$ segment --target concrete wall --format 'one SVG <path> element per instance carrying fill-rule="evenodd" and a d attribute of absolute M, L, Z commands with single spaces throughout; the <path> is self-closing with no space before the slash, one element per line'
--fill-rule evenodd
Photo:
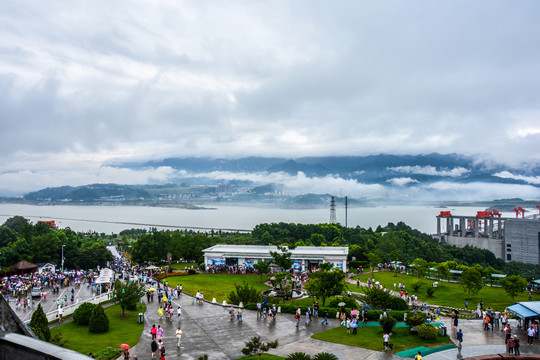
<path fill-rule="evenodd" d="M 11 360 L 15 359 L 36 360 L 83 360 L 90 359 L 89 357 L 68 349 L 63 348 L 43 341 L 19 334 L 7 332 L 0 332 L 0 360 Z"/>
<path fill-rule="evenodd" d="M 9 305 L 5 299 L 3 295 L 0 294 L 0 331 L 4 331 L 9 332 L 16 333 L 31 337 L 36 338 L 32 331 L 22 322 Z"/>
<path fill-rule="evenodd" d="M 540 264 L 540 221 L 536 220 L 519 219 L 505 220 L 505 240 L 506 244 L 505 253 L 505 261 L 517 261 L 534 264 Z M 508 255 L 511 255 L 511 260 L 508 259 Z"/>
<path fill-rule="evenodd" d="M 503 249 L 504 241 L 499 239 L 481 238 L 468 237 L 448 236 L 444 235 L 444 242 L 459 247 L 464 247 L 467 245 L 476 247 L 482 249 L 486 249 L 494 253 L 497 258 L 503 258 Z"/>

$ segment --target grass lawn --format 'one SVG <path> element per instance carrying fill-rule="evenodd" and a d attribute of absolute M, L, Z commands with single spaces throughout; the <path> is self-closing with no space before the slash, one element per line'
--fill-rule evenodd
<path fill-rule="evenodd" d="M 421 301 L 426 301 L 430 304 L 461 308 L 464 308 L 464 302 L 467 297 L 468 308 L 474 310 L 479 302 L 483 300 L 484 308 L 490 306 L 494 309 L 502 311 L 507 307 L 519 301 L 529 301 L 528 297 L 528 293 L 524 292 L 513 300 L 502 288 L 498 287 L 484 286 L 476 296 L 469 297 L 460 284 L 441 281 L 438 282 L 438 287 L 432 298 L 428 298 L 426 294 L 426 288 L 431 286 L 435 280 L 423 278 L 424 284 L 417 292 L 413 292 L 411 284 L 415 281 L 422 278 L 404 274 L 399 274 L 396 278 L 394 273 L 387 270 L 382 272 L 374 272 L 374 278 L 382 284 L 386 288 L 393 289 L 393 284 L 403 283 L 408 291 L 409 295 L 417 295 Z M 360 280 L 366 282 L 371 273 L 365 273 L 360 275 Z M 533 301 L 540 301 L 540 294 L 533 294 Z M 356 280 L 356 274 L 351 278 Z"/>
<path fill-rule="evenodd" d="M 183 291 L 193 295 L 198 291 L 202 291 L 205 299 L 210 301 L 215 297 L 217 302 L 228 301 L 228 294 L 235 289 L 235 284 L 243 284 L 243 281 L 252 286 L 258 291 L 269 289 L 269 287 L 263 284 L 259 283 L 260 279 L 260 275 L 244 275 L 222 274 L 198 274 L 196 275 L 169 277 L 165 279 L 169 285 L 175 287 L 179 284 L 183 286 Z M 264 276 L 262 280 L 266 280 Z"/>
<path fill-rule="evenodd" d="M 337 327 L 314 334 L 312 338 L 325 341 L 364 348 L 377 351 L 383 351 L 383 332 L 381 327 L 358 327 L 357 335 L 347 334 L 345 327 Z M 421 346 L 430 348 L 449 344 L 453 344 L 448 336 L 440 336 L 439 334 L 435 340 L 424 340 L 416 335 L 410 335 L 408 327 L 400 328 L 395 327 L 392 332 L 390 343 L 394 344 L 393 352 L 397 352 Z"/>
<path fill-rule="evenodd" d="M 197 269 L 197 263 L 193 262 L 180 262 L 182 263 L 177 263 L 171 264 L 171 269 L 176 270 L 182 270 L 189 269 L 193 267 L 193 269 Z"/>
<path fill-rule="evenodd" d="M 109 321 L 109 331 L 101 334 L 96 334 L 88 332 L 88 326 L 78 325 L 71 321 L 51 329 L 51 335 L 61 332 L 62 338 L 70 340 L 65 345 L 65 347 L 76 351 L 86 355 L 90 352 L 95 353 L 108 347 L 117 348 L 124 343 L 133 346 L 137 344 L 144 328 L 144 324 L 138 324 L 138 313 L 147 311 L 144 303 L 142 311 L 137 307 L 136 311 L 125 311 L 125 317 L 122 317 L 122 311 L 119 305 L 114 305 L 104 309 Z"/>

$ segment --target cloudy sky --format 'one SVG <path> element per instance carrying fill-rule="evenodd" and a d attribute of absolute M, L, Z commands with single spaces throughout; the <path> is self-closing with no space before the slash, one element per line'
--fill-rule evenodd
<path fill-rule="evenodd" d="M 0 189 L 18 191 L 36 190 L 47 186 L 76 185 L 98 182 L 139 183 L 166 180 L 171 169 L 137 173 L 107 165 L 123 161 L 182 156 L 240 157 L 249 155 L 289 157 L 335 155 L 458 153 L 514 164 L 540 158 L 540 1 L 359 1 L 179 1 L 1 1 L 0 7 Z"/>

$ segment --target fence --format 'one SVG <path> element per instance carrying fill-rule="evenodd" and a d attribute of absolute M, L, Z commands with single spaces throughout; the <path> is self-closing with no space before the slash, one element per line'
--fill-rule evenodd
<path fill-rule="evenodd" d="M 72 314 L 77 309 L 80 304 L 87 302 L 94 304 L 98 304 L 104 302 L 109 301 L 112 295 L 111 291 L 100 295 L 95 296 L 79 303 L 78 299 L 75 304 L 67 305 L 63 307 L 63 316 L 64 318 Z M 47 313 L 46 315 L 48 322 L 53 321 L 57 319 L 58 311 L 54 310 Z"/>

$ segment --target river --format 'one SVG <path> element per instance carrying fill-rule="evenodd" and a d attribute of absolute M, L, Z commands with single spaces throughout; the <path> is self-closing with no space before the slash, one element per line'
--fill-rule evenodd
<path fill-rule="evenodd" d="M 330 209 L 286 209 L 252 206 L 226 206 L 218 204 L 212 209 L 190 209 L 136 206 L 44 206 L 13 204 L 0 204 L 0 225 L 9 218 L 19 214 L 35 223 L 40 220 L 55 220 L 59 228 L 69 227 L 75 231 L 95 231 L 99 233 L 118 233 L 123 229 L 156 227 L 160 229 L 180 229 L 194 227 L 213 229 L 250 230 L 259 223 L 285 222 L 290 223 L 329 223 Z M 423 232 L 432 234 L 436 232 L 436 215 L 443 210 L 451 210 L 454 215 L 475 215 L 477 210 L 484 210 L 477 207 L 458 207 L 442 208 L 430 206 L 380 206 L 378 207 L 363 207 L 349 208 L 347 226 L 352 227 L 359 225 L 364 228 L 370 227 L 374 229 L 379 225 L 384 226 L 389 222 L 395 223 L 402 221 L 410 226 Z M 345 226 L 345 211 L 343 207 L 336 207 L 336 220 Z M 513 216 L 509 212 L 503 216 Z"/>

